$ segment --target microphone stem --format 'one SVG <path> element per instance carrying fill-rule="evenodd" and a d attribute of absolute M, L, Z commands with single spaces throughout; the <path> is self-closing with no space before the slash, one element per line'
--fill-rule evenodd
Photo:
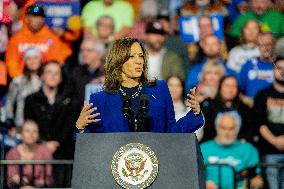
<path fill-rule="evenodd" d="M 137 132 L 138 128 L 138 121 L 136 117 L 134 120 L 134 131 Z"/>

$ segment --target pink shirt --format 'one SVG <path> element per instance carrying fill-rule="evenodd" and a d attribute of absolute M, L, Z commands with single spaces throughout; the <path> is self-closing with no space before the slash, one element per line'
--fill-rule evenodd
<path fill-rule="evenodd" d="M 51 165 L 47 165 L 45 170 L 43 165 L 35 165 L 34 170 L 34 181 L 37 180 L 44 179 L 44 175 L 46 179 L 45 182 L 47 186 L 52 186 L 53 184 L 52 171 L 52 167 Z M 31 160 L 52 160 L 53 158 L 51 153 L 47 148 L 45 145 L 38 145 L 34 152 L 33 157 Z M 13 184 L 11 178 L 15 175 L 20 175 L 20 167 L 17 165 L 11 165 L 7 166 L 7 183 L 10 188 Z M 18 149 L 19 145 L 7 152 L 6 159 L 9 160 L 23 160 Z M 23 168 L 23 177 L 26 177 L 30 182 L 32 181 L 33 173 L 32 165 L 24 165 Z"/>

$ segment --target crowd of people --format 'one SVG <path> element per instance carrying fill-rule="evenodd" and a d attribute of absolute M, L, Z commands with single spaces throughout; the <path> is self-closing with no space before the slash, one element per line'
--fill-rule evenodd
<path fill-rule="evenodd" d="M 200 143 L 205 163 L 224 163 L 235 168 L 239 175 L 244 174 L 244 170 L 251 168 L 260 163 L 284 163 L 284 0 L 102 0 L 81 0 L 81 27 L 54 28 L 47 25 L 45 8 L 33 0 L 24 1 L 14 0 L 3 0 L 3 14 L 0 18 L 0 142 L 5 152 L 5 159 L 37 160 L 74 159 L 74 132 L 76 120 L 85 101 L 89 101 L 90 94 L 101 90 L 105 81 L 105 57 L 114 41 L 123 37 L 133 37 L 143 42 L 148 53 L 148 79 L 165 80 L 171 93 L 176 121 L 192 110 L 185 105 L 186 95 L 193 87 L 197 87 L 197 98 L 201 105 L 201 109 L 205 119 L 205 125 L 195 132 Z M 29 166 L 24 167 L 21 180 L 19 171 L 16 165 L 7 167 L 7 186 L 11 188 L 22 186 L 48 187 L 55 186 L 62 187 L 67 185 L 60 177 L 65 170 L 60 166 L 54 167 L 48 166 L 44 169 L 37 165 L 34 170 Z M 282 179 L 282 188 L 284 188 L 284 171 L 278 172 L 276 168 L 270 167 L 266 169 L 255 168 L 249 183 L 239 179 L 237 183 L 238 187 L 252 186 L 256 188 L 276 189 L 278 185 L 278 177 Z M 207 167 L 206 189 L 232 189 L 233 184 L 232 170 L 224 168 L 220 173 L 215 167 Z M 188 41 L 182 37 L 181 22 L 184 17 L 195 17 L 198 24 L 185 26 L 195 28 L 198 32 L 198 40 Z M 221 15 L 223 36 L 216 35 L 216 15 Z M 219 179 L 219 173 L 226 176 Z"/>

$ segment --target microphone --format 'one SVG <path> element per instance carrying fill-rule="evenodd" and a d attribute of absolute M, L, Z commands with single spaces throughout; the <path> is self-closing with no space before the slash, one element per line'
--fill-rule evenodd
<path fill-rule="evenodd" d="M 139 111 L 141 116 L 144 118 L 147 117 L 149 110 L 149 105 L 148 96 L 146 94 L 142 94 L 140 98 L 140 111 Z"/>
<path fill-rule="evenodd" d="M 134 115 L 134 113 L 131 108 L 132 102 L 131 104 L 131 99 L 129 98 L 125 98 L 123 101 L 122 111 L 126 118 L 132 118 Z"/>
<path fill-rule="evenodd" d="M 132 127 L 135 133 L 141 130 L 141 126 L 145 123 L 145 119 L 148 115 L 149 109 L 149 104 L 148 97 L 146 94 L 142 94 L 140 97 L 140 103 L 139 112 L 135 113 L 132 109 L 132 104 L 131 99 L 130 97 L 126 97 L 123 99 L 122 112 L 127 119 L 131 129 Z"/>

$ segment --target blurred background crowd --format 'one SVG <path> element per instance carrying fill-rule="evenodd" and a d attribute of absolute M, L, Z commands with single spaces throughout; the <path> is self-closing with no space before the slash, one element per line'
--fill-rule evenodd
<path fill-rule="evenodd" d="M 9 160 L 31 160 L 74 159 L 74 145 L 73 136 L 76 119 L 79 115 L 84 100 L 88 100 L 90 94 L 101 90 L 104 82 L 104 58 L 113 41 L 118 38 L 130 36 L 142 40 L 149 53 L 148 68 L 150 78 L 165 79 L 171 93 L 177 120 L 189 111 L 184 103 L 185 97 L 192 87 L 197 87 L 198 97 L 206 122 L 196 133 L 206 163 L 225 163 L 235 168 L 237 172 L 244 174 L 244 170 L 260 163 L 284 163 L 284 0 L 104 0 L 65 0 L 3 0 L 0 22 L 0 142 L 3 150 L 2 157 Z M 52 167 L 24 167 L 24 173 L 21 179 L 17 165 L 8 166 L 5 176 L 7 186 L 11 188 L 22 186 L 66 186 L 66 179 L 61 178 L 65 170 L 62 166 Z M 238 188 L 244 188 L 250 185 L 255 188 L 264 188 L 275 189 L 279 186 L 284 189 L 284 170 L 278 172 L 275 168 L 260 169 L 256 168 L 249 172 L 251 176 L 250 182 L 237 182 Z M 218 170 L 213 167 L 207 167 L 207 189 L 232 188 L 233 179 L 228 178 L 234 173 L 228 169 L 222 169 L 222 174 L 227 175 L 219 179 Z M 282 186 L 279 182 L 277 178 L 282 178 Z"/>

